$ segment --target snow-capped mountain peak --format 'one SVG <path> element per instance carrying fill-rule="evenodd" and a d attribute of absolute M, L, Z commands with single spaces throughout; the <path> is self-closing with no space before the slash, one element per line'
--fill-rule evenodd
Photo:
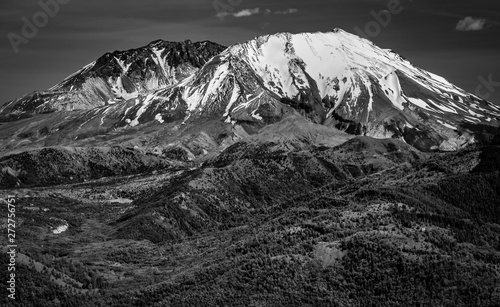
<path fill-rule="evenodd" d="M 277 121 L 290 109 L 300 112 L 314 122 L 329 125 L 357 134 L 364 134 L 376 137 L 399 137 L 422 149 L 455 149 L 474 139 L 463 126 L 470 124 L 499 122 L 500 108 L 461 89 L 441 77 L 416 67 L 392 50 L 379 48 L 370 41 L 339 29 L 330 32 L 304 33 L 295 34 L 282 33 L 257 37 L 245 43 L 233 45 L 210 61 L 194 75 L 178 86 L 157 91 L 149 100 L 167 106 L 165 116 L 173 105 L 185 105 L 186 118 L 192 118 L 194 114 L 220 114 L 227 123 L 250 122 L 260 125 Z"/>

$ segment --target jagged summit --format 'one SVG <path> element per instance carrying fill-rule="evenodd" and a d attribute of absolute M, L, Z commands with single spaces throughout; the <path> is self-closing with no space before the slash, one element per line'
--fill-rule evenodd
<path fill-rule="evenodd" d="M 226 47 L 208 41 L 194 42 L 187 40 L 183 42 L 172 42 L 161 40 L 156 40 L 143 47 L 122 51 L 108 52 L 95 61 L 87 65 L 47 91 L 34 92 L 10 102 L 3 106 L 2 113 L 11 112 L 18 112 L 37 113 L 58 110 L 68 110 L 89 109 L 135 98 L 161 88 L 172 85 L 189 76 L 215 55 L 223 51 Z"/>

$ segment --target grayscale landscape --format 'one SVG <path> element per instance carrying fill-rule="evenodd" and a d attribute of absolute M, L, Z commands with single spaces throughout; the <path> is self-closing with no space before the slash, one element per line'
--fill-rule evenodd
<path fill-rule="evenodd" d="M 500 306 L 500 135 L 499 62 L 500 7 L 493 1 L 445 1 L 441 3 L 401 1 L 313 1 L 306 3 L 232 1 L 142 2 L 127 0 L 115 12 L 112 3 L 89 2 L 89 11 L 79 11 L 77 1 L 43 0 L 29 10 L 22 3 L 8 3 L 5 46 L 4 103 L 0 104 L 0 137 L 1 269 L 6 279 L 2 288 L 1 306 Z M 75 43 L 57 45 L 67 55 L 42 56 L 54 46 L 44 45 L 50 34 Z M 155 36 L 161 8 L 173 19 L 161 27 L 162 35 L 148 41 L 142 29 Z M 439 19 L 416 32 L 419 16 Z M 53 79 L 60 69 L 66 74 L 41 90 L 32 89 Z M 126 30 L 112 28 L 118 20 L 133 20 Z M 22 83 L 17 69 L 25 76 L 31 71 L 36 81 Z M 39 70 L 35 61 L 50 63 L 52 68 Z M 84 17 L 97 23 L 70 24 Z M 108 52 L 114 43 L 129 47 Z M 33 19 L 14 18 L 19 11 Z M 179 23 L 185 26 L 185 32 L 175 30 Z M 86 39 L 97 43 L 80 47 Z M 339 18 L 325 21 L 330 13 Z M 412 57 L 395 50 L 408 50 Z M 134 18 L 124 15 L 137 10 Z"/>

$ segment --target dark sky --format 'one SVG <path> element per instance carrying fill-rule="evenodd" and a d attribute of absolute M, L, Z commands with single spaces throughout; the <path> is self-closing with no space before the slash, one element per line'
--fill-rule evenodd
<path fill-rule="evenodd" d="M 245 41 L 259 35 L 286 32 L 328 31 L 337 27 L 353 33 L 356 27 L 364 29 L 369 22 L 376 22 L 371 13 L 387 10 L 389 5 L 398 0 L 281 0 L 275 1 L 249 0 L 1 0 L 0 7 L 1 40 L 0 49 L 0 103 L 7 101 L 32 91 L 46 89 L 62 81 L 65 77 L 109 51 L 137 48 L 157 39 L 173 41 L 192 40 L 209 40 L 227 45 Z M 500 0 L 400 0 L 401 9 L 391 15 L 391 21 L 377 31 L 368 32 L 367 36 L 380 47 L 392 49 L 405 57 L 417 66 L 443 76 L 453 83 L 473 93 L 481 84 L 480 77 L 496 82 L 489 87 L 483 86 L 478 94 L 500 104 Z M 32 20 L 38 18 L 37 34 L 18 45 L 18 53 L 14 49 L 10 40 L 15 36 L 21 37 L 24 20 Z M 39 3 L 47 3 L 59 1 L 59 11 L 46 19 Z"/>

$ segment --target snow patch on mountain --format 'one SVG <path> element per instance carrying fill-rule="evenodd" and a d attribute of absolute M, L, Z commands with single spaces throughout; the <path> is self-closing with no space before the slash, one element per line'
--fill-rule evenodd
<path fill-rule="evenodd" d="M 223 116 L 226 117 L 228 116 L 231 109 L 234 103 L 236 102 L 240 95 L 240 90 L 238 85 L 236 83 L 233 87 L 233 90 L 228 104 L 226 108 Z"/>
<path fill-rule="evenodd" d="M 122 69 L 123 74 L 126 74 L 127 73 L 129 69 L 132 64 L 133 63 L 125 64 L 125 61 L 119 59 L 115 57 L 114 58 L 118 64 L 119 64 Z"/>

